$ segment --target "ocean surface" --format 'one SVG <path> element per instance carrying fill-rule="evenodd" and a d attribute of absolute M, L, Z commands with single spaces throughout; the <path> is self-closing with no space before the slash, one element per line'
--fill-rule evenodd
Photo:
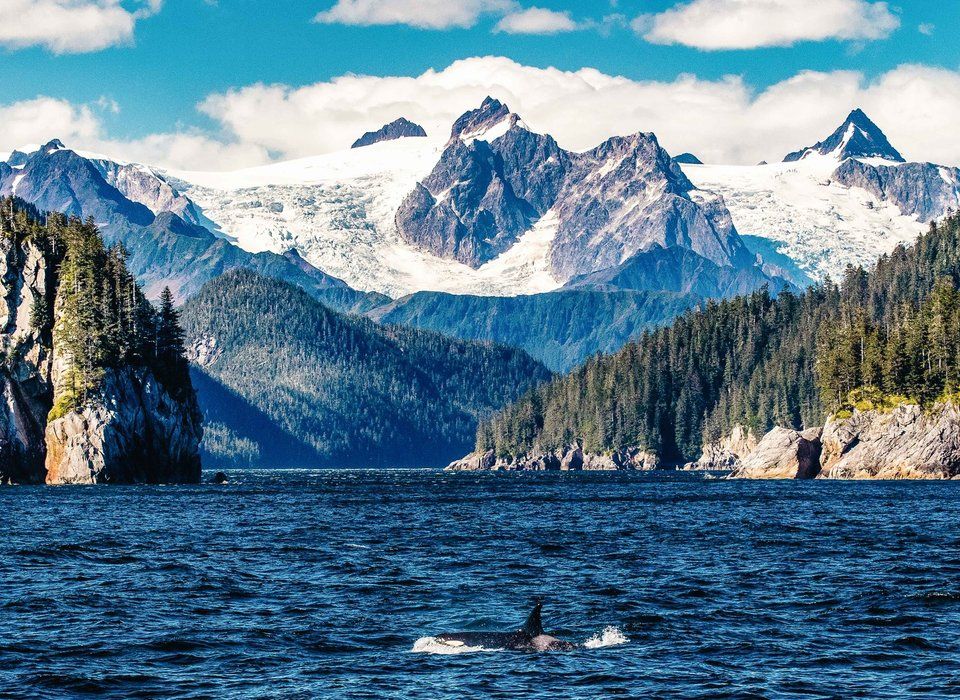
<path fill-rule="evenodd" d="M 960 696 L 960 482 L 730 482 L 689 474 L 447 474 L 434 471 L 233 471 L 226 487 L 0 487 L 0 697 L 313 698 L 906 697 Z M 584 645 L 575 651 L 538 654 L 504 651 L 445 653 L 429 637 L 447 631 L 518 628 L 537 596 L 544 597 L 544 626 L 550 634 Z"/>

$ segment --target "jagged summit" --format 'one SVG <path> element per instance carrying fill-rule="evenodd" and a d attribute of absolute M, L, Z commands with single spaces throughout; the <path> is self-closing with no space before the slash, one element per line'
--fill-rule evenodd
<path fill-rule="evenodd" d="M 877 157 L 896 162 L 905 162 L 903 156 L 892 146 L 883 132 L 861 109 L 857 108 L 852 111 L 846 119 L 826 140 L 819 142 L 815 145 L 789 154 L 784 158 L 784 162 L 797 162 L 812 153 L 828 156 L 834 156 L 838 159 Z"/>
<path fill-rule="evenodd" d="M 53 151 L 65 149 L 66 147 L 60 139 L 55 138 L 50 141 L 41 147 L 40 151 L 41 150 L 47 153 L 49 153 Z"/>
<path fill-rule="evenodd" d="M 426 131 L 419 125 L 403 117 L 401 117 L 375 131 L 367 132 L 351 145 L 352 149 L 363 147 L 386 141 L 394 140 L 402 138 L 415 137 L 427 137 Z"/>
<path fill-rule="evenodd" d="M 524 126 L 519 116 L 511 111 L 507 105 L 494 98 L 487 96 L 479 108 L 467 112 L 457 119 L 452 128 L 450 142 L 460 139 L 467 142 L 478 139 L 491 141 L 517 125 Z"/>

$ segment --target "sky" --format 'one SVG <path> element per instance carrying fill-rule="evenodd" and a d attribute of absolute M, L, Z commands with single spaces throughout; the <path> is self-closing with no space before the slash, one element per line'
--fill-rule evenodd
<path fill-rule="evenodd" d="M 652 130 L 670 152 L 693 151 L 705 161 L 746 164 L 775 158 L 827 136 L 852 108 L 862 106 L 907 157 L 960 166 L 960 137 L 955 126 L 960 107 L 960 2 L 953 0 L 637 0 L 0 0 L 0 152 L 57 137 L 74 147 L 173 168 L 219 170 L 345 149 L 360 134 L 402 115 L 419 122 L 431 133 L 445 133 L 455 118 L 490 94 L 508 103 L 534 130 L 550 132 L 565 147 L 584 150 L 615 134 Z"/>

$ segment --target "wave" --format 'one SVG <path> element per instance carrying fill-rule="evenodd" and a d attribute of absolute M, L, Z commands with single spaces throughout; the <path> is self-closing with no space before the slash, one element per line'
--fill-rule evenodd
<path fill-rule="evenodd" d="M 601 632 L 596 634 L 587 640 L 583 646 L 590 649 L 602 648 L 614 646 L 629 642 L 629 638 L 618 628 L 614 626 L 607 626 Z"/>
<path fill-rule="evenodd" d="M 480 646 L 475 647 L 469 646 L 461 642 L 451 642 L 443 641 L 435 637 L 424 637 L 419 639 L 415 642 L 411 651 L 417 653 L 440 654 L 445 655 L 484 652 L 489 652 L 502 651 L 502 649 L 490 649 Z"/>

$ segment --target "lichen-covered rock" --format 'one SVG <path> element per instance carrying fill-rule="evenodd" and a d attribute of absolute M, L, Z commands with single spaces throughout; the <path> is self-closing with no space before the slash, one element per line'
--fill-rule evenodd
<path fill-rule="evenodd" d="M 684 465 L 685 470 L 732 470 L 738 468 L 744 459 L 751 454 L 758 444 L 758 439 L 752 430 L 742 425 L 737 425 L 732 430 L 730 434 L 716 441 L 704 445 L 702 455 L 698 461 Z"/>
<path fill-rule="evenodd" d="M 143 367 L 108 371 L 102 382 L 98 397 L 84 406 L 50 422 L 46 428 L 46 482 L 52 484 L 138 483 L 197 483 L 200 478 L 199 444 L 202 437 L 201 415 L 194 396 L 179 400 L 166 391 L 149 370 Z"/>
<path fill-rule="evenodd" d="M 739 467 L 731 474 L 731 478 L 762 479 L 813 479 L 820 473 L 821 436 L 821 428 L 812 428 L 801 432 L 780 427 L 776 427 L 765 435 L 753 451 L 744 459 Z"/>
<path fill-rule="evenodd" d="M 823 446 L 821 478 L 850 479 L 946 479 L 960 474 L 960 410 L 953 403 L 944 403 L 926 411 L 915 405 L 902 405 L 888 412 L 878 411 L 855 411 L 850 417 L 842 419 L 830 418 L 824 427 L 822 439 Z"/>

